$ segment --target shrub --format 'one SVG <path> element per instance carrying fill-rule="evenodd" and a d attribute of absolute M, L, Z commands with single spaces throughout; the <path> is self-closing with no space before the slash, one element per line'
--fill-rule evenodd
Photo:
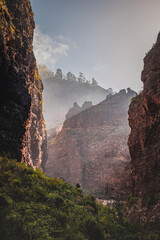
<path fill-rule="evenodd" d="M 105 207 L 98 203 L 96 201 L 95 197 L 90 194 L 88 195 L 83 194 L 82 190 L 78 186 L 74 187 L 60 179 L 54 179 L 46 177 L 40 170 L 35 170 L 23 164 L 18 163 L 14 160 L 10 160 L 6 158 L 0 158 L 0 227 L 0 239 L 7 240 L 56 240 L 101 240 L 105 239 L 116 240 L 125 240 L 141 239 L 148 240 L 146 233 L 141 226 L 133 224 L 123 217 L 122 209 Z M 152 234 L 150 239 L 157 240 L 156 236 Z"/>

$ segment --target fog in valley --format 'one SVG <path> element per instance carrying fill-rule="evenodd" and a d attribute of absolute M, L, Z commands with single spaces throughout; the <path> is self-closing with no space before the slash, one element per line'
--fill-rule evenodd
<path fill-rule="evenodd" d="M 155 41 L 159 30 L 160 15 L 159 14 L 160 4 L 159 0 L 143 0 L 137 1 L 119 0 L 84 0 L 80 1 L 68 0 L 54 1 L 46 0 L 31 0 L 32 5 L 35 16 L 36 28 L 34 42 L 34 48 L 36 57 L 38 64 L 44 64 L 55 73 L 57 68 L 61 68 L 66 75 L 69 70 L 77 76 L 81 71 L 87 79 L 91 80 L 94 76 L 99 85 L 106 89 L 110 87 L 117 92 L 121 89 L 129 87 L 137 92 L 143 88 L 140 79 L 143 66 L 143 58 Z"/>
<path fill-rule="evenodd" d="M 76 103 L 81 107 L 85 102 L 90 102 L 94 105 L 104 100 L 108 94 L 113 94 L 113 90 L 111 88 L 107 89 L 107 90 L 99 86 L 94 77 L 91 82 L 85 79 L 85 78 L 81 72 L 80 77 L 76 78 L 72 73 L 68 73 L 67 76 L 63 76 L 62 70 L 58 69 L 55 74 L 49 70 L 43 65 L 39 65 L 39 71 L 41 76 L 42 76 L 44 88 L 43 94 L 44 104 L 44 114 L 48 130 L 52 128 L 59 128 L 63 123 L 65 119 L 65 116 L 70 108 L 73 107 L 73 104 Z"/>
<path fill-rule="evenodd" d="M 107 94 L 103 89 L 95 91 L 87 86 L 88 82 L 92 83 L 93 76 L 100 87 L 106 89 L 111 88 L 117 92 L 122 89 L 126 89 L 129 87 L 137 92 L 142 91 L 141 75 L 141 71 L 143 67 L 143 58 L 155 41 L 159 27 L 160 16 L 159 14 L 160 2 L 157 0 L 126 1 L 126 0 L 117 1 L 103 0 L 97 1 L 93 0 L 81 1 L 76 1 L 71 0 L 65 1 L 53 1 L 31 0 L 32 6 L 35 13 L 36 28 L 34 34 L 34 50 L 36 58 L 38 64 L 44 64 L 54 75 L 59 67 L 63 73 L 62 79 L 66 79 L 67 72 L 71 72 L 76 77 L 78 83 L 79 72 L 82 72 L 87 84 L 82 84 L 83 86 L 66 81 L 53 81 L 47 77 L 43 77 L 44 90 L 43 94 L 44 102 L 44 113 L 47 125 L 47 128 L 53 128 L 58 125 L 63 123 L 66 114 L 76 101 L 80 106 L 86 101 L 92 101 L 93 105 L 105 99 Z"/>
<path fill-rule="evenodd" d="M 0 0 L 0 74 L 1 78 L 0 99 L 0 213 L 0 240 L 137 240 L 160 240 L 160 60 L 160 0 L 4 0 Z"/>

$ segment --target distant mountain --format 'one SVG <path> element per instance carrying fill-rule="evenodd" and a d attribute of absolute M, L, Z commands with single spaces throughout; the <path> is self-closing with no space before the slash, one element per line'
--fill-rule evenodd
<path fill-rule="evenodd" d="M 64 123 L 61 131 L 56 137 L 56 134 L 48 138 L 48 160 L 45 167 L 48 176 L 61 177 L 67 181 L 74 185 L 78 182 L 84 190 L 93 192 L 96 196 L 109 199 L 124 200 L 129 193 L 130 185 L 130 158 L 127 143 L 129 132 L 130 131 L 128 123 L 128 108 L 132 98 L 137 94 L 128 88 L 128 91 L 122 90 L 118 93 L 107 97 L 104 101 L 81 112 L 73 116 L 69 114 L 67 119 Z M 78 109 L 75 105 L 68 113 L 73 113 L 73 110 Z"/>
<path fill-rule="evenodd" d="M 93 102 L 84 102 L 84 103 L 81 108 L 77 103 L 76 101 L 73 105 L 73 107 L 69 109 L 68 113 L 65 115 L 65 118 L 68 119 L 77 114 L 93 106 L 92 103 Z"/>
<path fill-rule="evenodd" d="M 53 128 L 54 128 L 61 123 L 63 123 L 65 119 L 65 116 L 68 111 L 68 109 L 70 109 L 74 102 L 76 102 L 80 105 L 81 105 L 86 101 L 90 101 L 94 104 L 96 104 L 102 101 L 106 98 L 107 95 L 112 94 L 113 94 L 113 90 L 111 88 L 107 89 L 107 90 L 97 85 L 91 84 L 90 85 L 89 81 L 84 82 L 76 81 L 77 80 L 71 81 L 67 80 L 63 78 L 61 79 L 59 78 L 53 73 L 49 70 L 48 70 L 46 66 L 42 65 L 39 66 L 39 71 L 43 81 L 44 89 L 43 95 L 44 103 L 44 114 L 46 121 L 47 127 L 48 129 Z"/>

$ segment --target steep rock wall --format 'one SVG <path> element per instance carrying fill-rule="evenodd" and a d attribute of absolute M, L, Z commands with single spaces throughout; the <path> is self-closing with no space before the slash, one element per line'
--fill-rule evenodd
<path fill-rule="evenodd" d="M 73 184 L 79 183 L 84 190 L 88 191 L 90 190 L 99 197 L 103 197 L 111 199 L 124 199 L 129 191 L 129 185 L 130 181 L 129 177 L 130 173 L 129 166 L 130 160 L 127 143 L 128 136 L 129 132 L 128 119 L 127 113 L 131 98 L 136 95 L 129 88 L 127 93 L 124 89 L 113 96 L 107 97 L 105 101 L 82 112 L 68 119 L 64 122 L 63 129 L 57 137 L 49 139 L 49 155 L 46 167 L 47 174 L 50 176 L 61 177 Z"/>
<path fill-rule="evenodd" d="M 160 209 L 160 140 L 160 34 L 159 34 L 156 42 L 151 50 L 149 51 L 144 59 L 144 69 L 142 72 L 142 81 L 144 85 L 144 88 L 141 94 L 134 98 L 130 106 L 129 111 L 129 123 L 131 128 L 131 132 L 128 143 L 131 157 L 131 169 L 132 191 L 132 195 L 140 198 L 139 202 L 137 206 L 137 211 L 132 210 L 130 214 L 133 219 L 139 221 L 143 222 L 147 222 L 149 226 L 153 229 L 159 228 L 160 224 L 160 213 L 158 209 Z M 139 214 L 135 213 L 139 212 Z"/>
<path fill-rule="evenodd" d="M 46 136 L 45 125 L 42 110 L 42 94 L 43 86 L 37 70 L 36 63 L 32 47 L 34 25 L 33 14 L 29 0 L 16 0 L 12 1 L 8 0 L 0 0 L 0 76 L 1 80 L 0 95 L 0 154 L 9 154 L 11 158 L 15 158 L 23 161 L 30 165 L 41 167 L 41 159 L 44 159 L 46 154 Z"/>

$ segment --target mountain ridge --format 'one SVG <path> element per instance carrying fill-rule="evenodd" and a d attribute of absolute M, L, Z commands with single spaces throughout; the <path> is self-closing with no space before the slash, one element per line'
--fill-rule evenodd
<path fill-rule="evenodd" d="M 61 132 L 56 136 L 48 138 L 48 160 L 46 164 L 46 171 L 49 176 L 61 177 L 73 184 L 79 183 L 85 191 L 91 191 L 99 197 L 104 197 L 111 199 L 124 200 L 129 191 L 130 182 L 129 177 L 130 173 L 129 166 L 130 158 L 127 143 L 129 132 L 128 118 L 127 113 L 131 98 L 137 94 L 128 88 L 128 91 L 122 90 L 118 93 L 111 96 L 107 96 L 106 100 L 83 111 L 65 120 Z"/>

